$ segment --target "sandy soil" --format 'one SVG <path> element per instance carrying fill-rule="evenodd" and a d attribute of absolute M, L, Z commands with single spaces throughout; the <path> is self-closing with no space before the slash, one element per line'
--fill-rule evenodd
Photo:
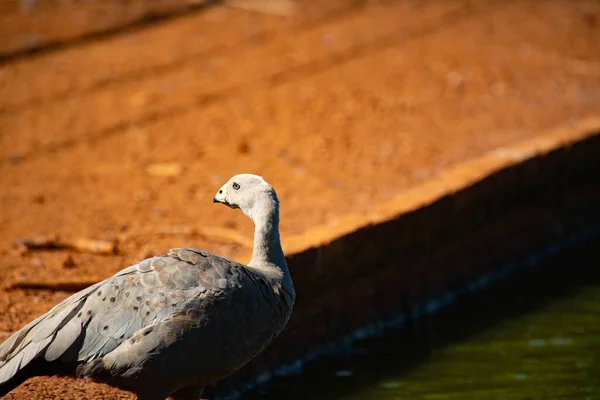
<path fill-rule="evenodd" d="M 194 8 L 200 8 L 213 0 L 139 0 L 85 1 L 45 0 L 5 0 L 0 3 L 0 60 L 14 59 L 49 47 L 59 49 L 76 41 L 80 41 L 92 36 L 98 37 L 118 34 L 124 29 L 129 29 L 149 22 L 184 13 Z"/>
<path fill-rule="evenodd" d="M 262 174 L 276 187 L 282 202 L 282 233 L 286 246 L 292 246 L 295 237 L 314 225 L 334 226 L 341 215 L 364 210 L 398 195 L 409 186 L 435 176 L 449 166 L 487 151 L 536 135 L 540 130 L 600 114 L 600 4 L 595 1 L 529 1 L 521 0 L 353 1 L 305 1 L 293 16 L 278 17 L 216 7 L 135 30 L 0 64 L 0 283 L 0 340 L 68 295 L 66 291 L 8 289 L 18 282 L 89 282 L 102 279 L 142 257 L 174 247 L 195 246 L 245 261 L 252 235 L 251 223 L 238 213 L 211 204 L 212 195 L 231 174 L 244 171 Z M 130 398 L 125 394 L 102 385 L 56 378 L 33 378 L 8 398 Z M 52 236 L 118 241 L 118 254 L 109 256 L 63 251 L 22 252 L 11 245 L 16 239 Z"/>

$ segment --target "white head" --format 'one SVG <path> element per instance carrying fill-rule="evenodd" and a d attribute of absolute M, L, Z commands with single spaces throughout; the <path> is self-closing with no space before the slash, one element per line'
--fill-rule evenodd
<path fill-rule="evenodd" d="M 221 203 L 232 208 L 239 208 L 254 221 L 257 222 L 255 218 L 267 211 L 278 211 L 278 207 L 279 203 L 275 191 L 262 177 L 251 174 L 239 174 L 234 176 L 224 185 L 219 190 L 213 198 L 213 202 L 217 203 Z"/>

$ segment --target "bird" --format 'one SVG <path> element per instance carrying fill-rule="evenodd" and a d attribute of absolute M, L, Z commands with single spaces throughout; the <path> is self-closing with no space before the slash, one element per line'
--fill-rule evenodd
<path fill-rule="evenodd" d="M 267 347 L 286 325 L 292 312 L 296 295 L 281 244 L 279 229 L 279 202 L 275 190 L 262 177 L 251 174 L 238 174 L 229 179 L 215 194 L 213 201 L 241 211 L 254 222 L 254 242 L 251 260 L 245 265 L 200 249 L 190 248 L 174 248 L 163 254 L 143 260 L 94 285 L 75 293 L 9 337 L 0 347 L 0 396 L 5 395 L 30 377 L 41 375 L 66 375 L 91 379 L 131 392 L 141 400 L 156 400 L 170 398 L 174 400 L 195 400 L 201 398 L 204 387 L 232 374 Z"/>

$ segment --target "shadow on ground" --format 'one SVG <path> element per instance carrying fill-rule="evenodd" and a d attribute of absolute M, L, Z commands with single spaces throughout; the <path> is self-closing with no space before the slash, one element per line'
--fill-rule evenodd
<path fill-rule="evenodd" d="M 242 400 L 267 399 L 332 399 L 344 397 L 389 377 L 395 379 L 409 373 L 436 353 L 451 345 L 462 342 L 484 331 L 489 330 L 501 322 L 514 319 L 538 311 L 552 300 L 568 298 L 584 286 L 600 284 L 600 275 L 596 269 L 599 258 L 597 251 L 600 241 L 597 237 L 574 246 L 542 262 L 533 268 L 522 271 L 480 292 L 463 296 L 436 315 L 424 317 L 411 321 L 398 331 L 387 333 L 380 337 L 358 342 L 348 354 L 321 359 L 307 364 L 300 375 L 277 379 L 264 386 L 255 389 L 243 396 Z M 334 379 L 335 371 L 353 371 L 352 379 Z"/>

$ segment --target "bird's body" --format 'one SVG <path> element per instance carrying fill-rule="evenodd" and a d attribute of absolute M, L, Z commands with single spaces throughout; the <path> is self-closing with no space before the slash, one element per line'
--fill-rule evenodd
<path fill-rule="evenodd" d="M 17 332 L 0 346 L 0 395 L 5 394 L 29 376 L 38 375 L 67 374 L 85 377 L 131 391 L 143 399 L 163 399 L 169 396 L 179 399 L 199 399 L 204 385 L 220 379 L 232 373 L 264 349 L 285 326 L 293 308 L 295 293 L 279 241 L 278 226 L 278 202 L 273 190 L 273 201 L 251 201 L 252 206 L 221 201 L 233 208 L 242 208 L 255 222 L 255 247 L 252 261 L 246 266 L 199 249 L 172 249 L 169 253 L 144 260 L 95 285 L 73 295 Z M 234 177 L 251 188 L 257 176 L 241 175 Z"/>

